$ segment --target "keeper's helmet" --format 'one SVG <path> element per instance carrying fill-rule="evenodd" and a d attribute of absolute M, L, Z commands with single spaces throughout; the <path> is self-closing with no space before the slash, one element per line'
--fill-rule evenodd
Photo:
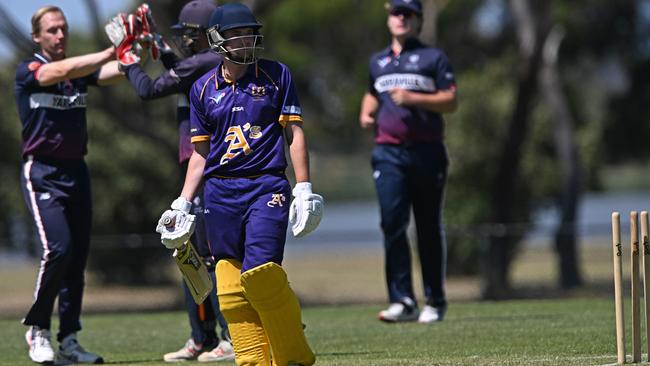
<path fill-rule="evenodd" d="M 183 55 L 187 57 L 199 51 L 196 46 L 198 38 L 205 32 L 209 25 L 210 17 L 217 7 L 215 3 L 211 0 L 192 0 L 182 7 L 180 12 L 177 24 L 171 26 L 173 34 L 173 43 Z"/>
<path fill-rule="evenodd" d="M 257 61 L 259 55 L 263 49 L 263 36 L 259 34 L 259 29 L 263 26 L 257 20 L 249 8 L 243 4 L 239 3 L 229 3 L 218 7 L 213 13 L 210 19 L 207 31 L 208 41 L 212 50 L 220 54 L 229 61 L 239 64 L 251 64 Z M 227 39 L 224 34 L 231 30 L 246 28 L 251 29 L 251 34 L 243 34 L 229 35 Z"/>

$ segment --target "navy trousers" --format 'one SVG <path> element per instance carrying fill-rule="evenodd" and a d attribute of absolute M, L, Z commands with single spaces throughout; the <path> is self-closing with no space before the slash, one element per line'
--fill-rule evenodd
<path fill-rule="evenodd" d="M 23 173 L 21 178 L 23 194 L 28 208 L 34 219 L 43 251 L 34 294 L 34 301 L 22 323 L 50 330 L 54 302 L 57 296 L 60 327 L 57 337 L 59 341 L 69 334 L 81 330 L 80 317 L 84 284 L 84 274 L 89 248 L 92 217 L 92 210 L 90 184 L 88 169 L 84 161 L 53 161 L 28 157 L 23 166 Z"/>
<path fill-rule="evenodd" d="M 209 246 L 205 225 L 203 197 L 203 191 L 201 187 L 193 200 L 192 210 L 192 214 L 196 215 L 196 225 L 195 230 L 190 240 L 196 248 L 197 252 L 205 261 L 213 283 L 215 286 L 210 294 L 202 304 L 196 304 L 193 299 L 189 289 L 183 280 L 182 285 L 184 293 L 185 303 L 191 329 L 191 336 L 195 343 L 202 344 L 204 348 L 209 349 L 216 347 L 219 341 L 219 337 L 216 332 L 217 323 L 221 329 L 220 335 L 221 339 L 230 340 L 226 321 L 220 311 L 216 290 L 216 285 L 215 266 Z M 187 163 L 182 165 L 182 171 L 185 172 L 187 168 Z"/>
<path fill-rule="evenodd" d="M 446 149 L 443 143 L 438 143 L 407 145 L 376 145 L 372 154 L 373 175 L 381 211 L 381 226 L 384 236 L 386 282 L 390 302 L 416 303 L 412 284 L 411 257 L 407 234 L 411 210 L 414 214 L 417 237 L 417 248 L 421 266 L 422 278 L 427 305 L 438 307 L 447 305 L 444 287 L 446 269 L 446 246 L 442 221 L 442 211 L 444 192 L 447 176 L 448 159 Z"/>

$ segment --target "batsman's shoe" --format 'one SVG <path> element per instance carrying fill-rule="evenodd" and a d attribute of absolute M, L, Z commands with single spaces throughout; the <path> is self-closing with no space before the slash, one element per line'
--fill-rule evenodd
<path fill-rule="evenodd" d="M 52 348 L 50 339 L 51 337 L 50 331 L 46 329 L 41 329 L 35 326 L 31 326 L 24 336 L 29 347 L 29 357 L 33 362 L 43 364 L 53 364 L 55 357 L 54 352 Z"/>
<path fill-rule="evenodd" d="M 79 343 L 74 332 L 64 338 L 60 343 L 57 360 L 57 364 L 77 364 L 81 363 L 90 364 L 103 364 L 104 362 L 103 358 L 96 354 L 86 351 Z"/>
<path fill-rule="evenodd" d="M 439 307 L 435 307 L 427 305 L 423 307 L 418 318 L 418 323 L 428 324 L 436 322 L 442 321 L 446 312 L 446 306 Z"/>
<path fill-rule="evenodd" d="M 419 315 L 417 307 L 413 306 L 408 306 L 402 303 L 392 303 L 387 309 L 379 312 L 378 316 L 381 321 L 390 322 L 402 322 L 413 321 L 417 320 Z"/>
<path fill-rule="evenodd" d="M 199 355 L 197 360 L 200 362 L 206 362 L 229 361 L 235 361 L 235 355 L 233 347 L 229 341 L 222 340 L 217 347 L 208 352 L 204 352 Z"/>
<path fill-rule="evenodd" d="M 190 338 L 186 343 L 183 348 L 175 352 L 168 353 L 163 356 L 164 361 L 169 362 L 180 362 L 192 360 L 196 360 L 200 353 L 201 353 L 202 349 L 196 345 L 194 341 Z"/>

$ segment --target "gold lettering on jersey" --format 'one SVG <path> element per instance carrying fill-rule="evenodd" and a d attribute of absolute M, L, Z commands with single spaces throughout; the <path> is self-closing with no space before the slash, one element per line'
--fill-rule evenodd
<path fill-rule="evenodd" d="M 270 207 L 275 207 L 277 206 L 282 207 L 284 202 L 286 201 L 286 197 L 282 194 L 272 194 L 272 196 L 271 200 L 267 202 L 267 206 Z"/>
<path fill-rule="evenodd" d="M 242 152 L 246 155 L 250 154 L 252 151 L 244 135 L 244 132 L 242 126 L 233 126 L 228 129 L 224 142 L 230 143 L 229 144 L 227 151 L 220 159 L 220 164 L 226 164 L 230 160 L 237 156 Z M 245 126 L 250 126 L 250 124 L 246 124 Z M 246 127 L 245 130 L 249 130 Z"/>
<path fill-rule="evenodd" d="M 249 138 L 253 139 L 257 139 L 261 137 L 262 137 L 261 127 L 259 126 L 252 126 L 250 129 Z"/>

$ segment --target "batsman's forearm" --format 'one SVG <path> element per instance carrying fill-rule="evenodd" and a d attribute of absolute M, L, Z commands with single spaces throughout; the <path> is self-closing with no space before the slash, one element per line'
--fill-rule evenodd
<path fill-rule="evenodd" d="M 190 159 L 188 164 L 188 168 L 185 179 L 184 185 L 180 196 L 191 202 L 195 196 L 196 193 L 199 187 L 202 183 L 203 177 L 203 173 L 205 166 L 205 158 L 200 154 L 194 151 Z"/>
<path fill-rule="evenodd" d="M 293 127 L 293 138 L 291 143 L 289 146 L 291 160 L 294 170 L 296 182 L 310 182 L 309 167 L 309 159 L 304 132 L 301 127 Z"/>

